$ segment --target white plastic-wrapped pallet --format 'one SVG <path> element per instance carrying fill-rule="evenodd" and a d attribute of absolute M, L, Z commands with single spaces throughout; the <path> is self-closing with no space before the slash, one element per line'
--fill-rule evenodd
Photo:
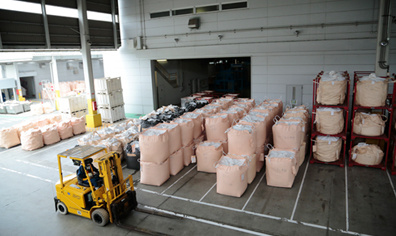
<path fill-rule="evenodd" d="M 345 123 L 343 110 L 339 108 L 335 108 L 319 107 L 321 108 L 317 108 L 316 113 L 315 122 L 317 131 L 324 134 L 332 135 L 340 133 L 344 130 L 344 123 Z"/>
<path fill-rule="evenodd" d="M 251 125 L 242 124 L 238 124 L 233 126 L 227 130 L 228 146 L 228 153 L 230 154 L 241 155 L 251 155 L 255 153 L 257 144 L 257 136 L 256 131 L 257 133 L 255 126 Z"/>
<path fill-rule="evenodd" d="M 181 129 L 179 125 L 180 124 L 174 123 L 170 124 L 166 123 L 161 123 L 157 125 L 152 128 L 157 129 L 167 130 L 169 134 L 169 152 L 172 154 L 181 148 L 182 148 Z"/>
<path fill-rule="evenodd" d="M 168 131 L 155 129 L 150 128 L 145 131 L 139 135 L 139 140 L 141 155 L 141 161 L 157 163 L 157 164 L 162 163 L 170 156 L 169 145 L 169 136 Z"/>
<path fill-rule="evenodd" d="M 221 157 L 223 153 L 223 146 L 221 142 L 210 142 L 206 141 L 201 143 L 197 146 L 196 152 L 197 164 L 197 170 L 199 171 L 211 173 L 216 173 L 215 165 L 219 160 Z"/>
<path fill-rule="evenodd" d="M 220 157 L 221 158 L 216 166 L 217 190 L 217 193 L 237 197 L 241 197 L 245 191 L 247 187 L 248 183 L 247 173 L 248 167 L 245 159 L 234 159 L 227 156 Z"/>
<path fill-rule="evenodd" d="M 50 145 L 58 142 L 61 140 L 60 137 L 58 130 L 57 125 L 53 124 L 49 125 L 47 125 L 40 128 L 43 138 L 44 144 L 46 145 Z"/>
<path fill-rule="evenodd" d="M 170 175 L 175 175 L 181 171 L 183 169 L 184 165 L 184 152 L 183 154 L 184 149 L 182 148 L 170 155 L 169 161 L 170 163 Z"/>
<path fill-rule="evenodd" d="M 272 186 L 278 187 L 291 188 L 293 185 L 295 177 L 298 171 L 298 166 L 296 158 L 298 154 L 296 151 L 281 149 L 273 148 L 275 149 L 270 150 L 268 155 L 266 157 L 266 173 L 267 185 Z"/>
<path fill-rule="evenodd" d="M 312 149 L 314 158 L 320 161 L 325 162 L 333 162 L 339 160 L 342 146 L 342 140 L 340 137 L 322 136 L 317 136 L 315 141 L 315 145 L 313 145 Z"/>
<path fill-rule="evenodd" d="M 0 147 L 9 148 L 20 144 L 21 143 L 19 138 L 17 128 L 12 127 L 10 128 L 4 128 L 0 130 Z"/>
<path fill-rule="evenodd" d="M 384 78 L 378 77 L 373 73 L 368 76 L 364 76 L 358 79 L 355 86 L 356 86 L 356 105 L 366 106 L 370 107 L 385 106 L 388 90 L 388 79 Z"/>
<path fill-rule="evenodd" d="M 59 123 L 58 123 L 57 127 L 59 134 L 60 137 L 63 141 L 63 139 L 67 139 L 71 137 L 73 137 L 73 128 L 71 124 L 71 123 L 70 119 L 69 121 L 63 121 Z"/>
<path fill-rule="evenodd" d="M 192 120 L 179 118 L 174 120 L 170 123 L 173 123 L 178 124 L 181 129 L 181 139 L 182 145 L 183 147 L 188 145 L 192 143 L 193 142 L 194 134 L 194 123 Z"/>
<path fill-rule="evenodd" d="M 355 134 L 369 136 L 379 136 L 384 134 L 385 126 L 386 122 L 380 114 L 372 114 L 361 112 L 356 112 L 355 115 L 353 125 L 353 131 Z"/>
<path fill-rule="evenodd" d="M 202 115 L 198 113 L 197 113 L 190 112 L 186 113 L 180 118 L 185 119 L 192 120 L 194 124 L 194 128 L 193 137 L 195 139 L 200 138 L 198 137 L 202 134 L 203 128 L 203 117 Z"/>
<path fill-rule="evenodd" d="M 21 145 L 23 150 L 27 150 L 29 151 L 34 150 L 40 148 L 44 146 L 42 133 L 41 132 L 39 129 L 30 129 L 27 131 L 23 131 L 21 134 Z"/>
<path fill-rule="evenodd" d="M 316 99 L 318 103 L 325 105 L 334 105 L 343 104 L 345 100 L 345 97 L 347 85 L 347 81 L 342 72 L 328 71 L 329 72 L 324 72 L 319 81 L 317 92 L 317 97 Z"/>
<path fill-rule="evenodd" d="M 205 129 L 208 142 L 209 141 L 214 141 L 214 142 L 218 141 L 222 141 L 227 139 L 227 135 L 225 132 L 229 127 L 230 129 L 230 122 L 229 124 L 228 114 L 223 114 L 221 115 L 215 115 L 208 117 L 205 118 Z"/>
<path fill-rule="evenodd" d="M 140 161 L 140 183 L 149 185 L 160 186 L 167 181 L 170 177 L 170 165 L 169 158 L 158 164 L 152 162 Z"/>
<path fill-rule="evenodd" d="M 274 145 L 276 148 L 287 149 L 294 149 L 299 150 L 301 145 L 302 144 L 304 140 L 305 128 L 304 124 L 300 121 L 290 121 L 278 120 L 272 128 L 273 131 L 273 135 Z"/>
<path fill-rule="evenodd" d="M 352 159 L 354 161 L 360 164 L 365 165 L 379 165 L 382 161 L 384 154 L 384 153 L 378 145 L 372 144 L 363 143 L 359 143 L 353 147 L 351 151 Z"/>

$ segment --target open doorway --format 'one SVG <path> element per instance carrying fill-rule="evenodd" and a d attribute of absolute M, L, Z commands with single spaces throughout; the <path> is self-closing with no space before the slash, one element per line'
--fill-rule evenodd
<path fill-rule="evenodd" d="M 181 98 L 188 96 L 194 93 L 200 92 L 204 90 L 212 90 L 219 94 L 234 93 L 238 93 L 242 97 L 250 98 L 251 94 L 251 76 L 250 57 L 240 57 L 236 58 L 217 58 L 195 59 L 161 60 L 152 60 L 153 89 L 154 105 L 156 109 L 162 106 L 171 104 L 180 105 Z"/>
<path fill-rule="evenodd" d="M 30 77 L 20 77 L 20 80 L 22 92 L 23 96 L 28 99 L 35 99 L 36 97 L 35 81 L 33 76 L 28 76 Z"/>

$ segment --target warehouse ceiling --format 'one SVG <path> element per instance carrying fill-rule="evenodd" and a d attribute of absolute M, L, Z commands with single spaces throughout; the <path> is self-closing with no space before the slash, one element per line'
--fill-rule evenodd
<path fill-rule="evenodd" d="M 8 1 L 27 5 L 41 8 L 42 1 L 46 5 L 46 14 L 40 13 L 26 12 L 30 10 L 11 10 L 4 6 L 0 11 L 0 49 L 68 49 L 81 49 L 79 29 L 79 21 L 75 14 L 77 11 L 77 0 L 69 0 L 65 1 L 53 0 L 24 0 L 20 1 Z M 88 15 L 88 21 L 91 44 L 91 49 L 117 49 L 120 45 L 119 23 L 112 21 L 112 12 L 116 17 L 118 14 L 118 7 L 117 0 L 87 0 L 86 2 Z M 51 14 L 49 11 L 52 7 L 65 12 L 71 11 L 72 14 L 65 16 Z M 99 18 L 93 19 L 89 17 L 91 15 L 98 14 L 102 16 L 103 20 Z M 48 26 L 47 31 L 45 22 L 48 22 Z"/>

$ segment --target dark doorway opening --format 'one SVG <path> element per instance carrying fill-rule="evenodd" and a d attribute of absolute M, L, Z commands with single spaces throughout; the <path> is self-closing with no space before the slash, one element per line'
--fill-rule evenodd
<path fill-rule="evenodd" d="M 218 58 L 196 59 L 160 60 L 152 60 L 154 105 L 156 109 L 169 104 L 180 105 L 181 98 L 188 96 L 194 93 L 200 92 L 204 90 L 212 90 L 219 94 L 234 93 L 238 93 L 242 97 L 250 98 L 251 94 L 251 57 L 237 57 L 233 58 Z"/>
<path fill-rule="evenodd" d="M 20 81 L 22 89 L 22 92 L 25 98 L 30 99 L 35 99 L 36 97 L 35 81 L 33 76 L 29 76 L 31 77 L 20 77 Z M 25 92 L 24 90 L 25 88 Z"/>

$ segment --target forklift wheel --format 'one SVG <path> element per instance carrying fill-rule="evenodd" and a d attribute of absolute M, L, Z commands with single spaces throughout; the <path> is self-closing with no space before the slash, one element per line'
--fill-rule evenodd
<path fill-rule="evenodd" d="M 57 204 L 57 208 L 59 212 L 60 213 L 64 215 L 68 214 L 68 210 L 66 206 L 63 202 L 59 201 Z"/>
<path fill-rule="evenodd" d="M 100 226 L 105 226 L 109 221 L 109 216 L 108 212 L 105 209 L 99 208 L 95 210 L 94 210 L 91 217 L 93 222 Z"/>

